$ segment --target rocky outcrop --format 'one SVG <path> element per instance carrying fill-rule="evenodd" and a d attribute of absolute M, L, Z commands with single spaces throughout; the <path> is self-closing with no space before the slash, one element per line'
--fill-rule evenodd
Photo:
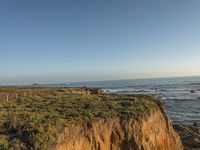
<path fill-rule="evenodd" d="M 199 123 L 194 123 L 194 125 L 177 125 L 179 124 L 174 125 L 174 129 L 176 130 L 180 137 L 184 147 L 184 150 L 200 150 L 200 126 L 196 124 L 198 124 Z"/>
<path fill-rule="evenodd" d="M 182 145 L 179 136 L 175 133 L 171 122 L 162 109 L 163 108 L 155 109 L 150 112 L 151 113 L 146 114 L 142 114 L 136 118 L 126 117 L 112 117 L 101 119 L 95 120 L 90 123 L 86 123 L 74 125 L 70 125 L 69 127 L 65 128 L 63 132 L 59 135 L 59 139 L 56 146 L 55 150 L 183 150 Z"/>
<path fill-rule="evenodd" d="M 104 92 L 102 89 L 98 88 L 93 88 L 83 87 L 81 88 L 63 88 L 62 91 L 66 92 L 64 93 L 77 94 L 85 95 L 94 94 L 103 94 Z"/>

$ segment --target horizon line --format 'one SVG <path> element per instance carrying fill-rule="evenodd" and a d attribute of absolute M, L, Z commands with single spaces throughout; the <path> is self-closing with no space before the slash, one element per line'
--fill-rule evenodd
<path fill-rule="evenodd" d="M 157 79 L 161 79 L 176 78 L 180 78 L 195 77 L 200 77 L 200 75 L 186 76 L 182 75 L 184 76 L 176 76 L 160 77 L 148 77 L 138 78 L 140 77 L 136 78 L 138 77 L 134 78 L 120 79 L 111 80 L 113 79 L 103 80 L 92 80 L 82 81 L 78 81 L 60 82 L 56 83 L 56 82 L 47 83 L 43 83 L 35 82 L 31 83 L 17 84 L 0 84 L 0 87 L 7 86 L 34 86 L 34 84 L 43 85 L 51 85 L 60 84 L 75 83 L 80 83 L 95 82 L 102 82 L 117 81 L 135 80 L 143 80 L 148 79 L 146 80 Z"/>

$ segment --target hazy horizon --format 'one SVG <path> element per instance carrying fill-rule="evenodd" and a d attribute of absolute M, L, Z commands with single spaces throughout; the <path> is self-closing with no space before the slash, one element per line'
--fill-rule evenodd
<path fill-rule="evenodd" d="M 119 80 L 124 79 L 173 77 L 180 76 L 200 76 L 200 17 L 200 1 L 176 0 L 178 1 L 161 1 L 157 0 L 149 1 L 129 1 L 112 0 L 106 1 L 79 1 L 81 0 L 73 1 L 55 0 L 42 1 L 36 0 L 32 1 L 20 0 L 16 1 L 13 0 L 9 1 L 0 1 L 0 84 L 30 84 L 35 82 L 43 84 L 48 83 L 78 82 L 85 81 Z"/>
<path fill-rule="evenodd" d="M 38 84 L 41 85 L 47 85 L 62 84 L 66 84 L 66 85 L 70 83 L 79 83 L 96 82 L 118 81 L 135 80 L 149 80 L 166 79 L 179 79 L 183 78 L 181 79 L 192 78 L 197 78 L 199 77 L 200 79 L 200 75 L 196 75 L 194 76 L 171 76 L 155 77 L 147 77 L 139 78 L 141 77 L 135 78 L 119 78 L 121 79 L 117 78 L 117 79 L 114 78 L 102 80 L 101 79 L 99 80 L 83 80 L 85 81 L 79 80 L 70 81 L 68 80 L 69 81 L 64 80 L 55 82 L 53 82 L 53 80 L 49 82 L 42 82 L 38 80 L 36 80 L 32 82 L 24 82 L 24 79 L 23 82 L 20 81 L 11 83 L 10 81 L 7 83 L 0 83 L 0 86 L 22 86 Z"/>

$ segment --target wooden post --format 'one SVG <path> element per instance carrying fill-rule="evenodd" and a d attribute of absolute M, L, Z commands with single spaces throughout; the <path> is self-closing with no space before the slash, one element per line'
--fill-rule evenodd
<path fill-rule="evenodd" d="M 9 93 L 7 96 L 7 102 L 9 99 Z"/>
<path fill-rule="evenodd" d="M 18 94 L 16 92 L 16 99 L 18 99 Z"/>
<path fill-rule="evenodd" d="M 31 91 L 30 89 L 30 91 L 30 98 L 32 94 Z"/>

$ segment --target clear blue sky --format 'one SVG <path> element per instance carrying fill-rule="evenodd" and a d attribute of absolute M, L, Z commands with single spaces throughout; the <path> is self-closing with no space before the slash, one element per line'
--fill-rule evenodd
<path fill-rule="evenodd" d="M 168 0 L 166 1 L 158 0 L 83 0 L 2 0 L 0 2 L 0 84 L 20 84 L 37 82 L 42 83 L 48 83 L 78 81 L 141 78 L 154 77 L 179 76 L 200 75 L 200 0 Z"/>

